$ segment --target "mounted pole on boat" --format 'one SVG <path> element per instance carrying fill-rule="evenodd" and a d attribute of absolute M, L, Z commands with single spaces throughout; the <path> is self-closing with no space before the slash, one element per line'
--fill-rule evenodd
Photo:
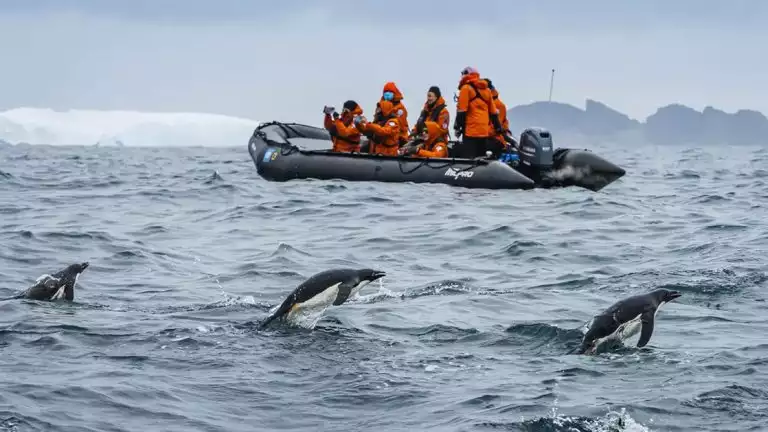
<path fill-rule="evenodd" d="M 555 69 L 552 69 L 551 72 L 550 88 L 549 95 L 549 102 L 553 101 L 552 100 L 553 85 L 554 79 Z"/>

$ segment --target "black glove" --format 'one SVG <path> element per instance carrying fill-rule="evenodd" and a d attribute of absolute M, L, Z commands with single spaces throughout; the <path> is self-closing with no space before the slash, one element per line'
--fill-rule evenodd
<path fill-rule="evenodd" d="M 503 134 L 504 130 L 501 124 L 499 119 L 498 114 L 492 114 L 490 115 L 491 119 L 492 123 L 493 123 L 496 134 Z"/>
<path fill-rule="evenodd" d="M 513 138 L 509 132 L 510 131 L 505 131 L 504 135 L 503 136 L 505 141 L 513 147 L 517 148 L 519 146 L 515 139 Z"/>
<path fill-rule="evenodd" d="M 423 109 L 417 121 L 416 126 L 416 134 L 419 135 L 424 132 L 426 118 L 427 116 L 427 112 Z"/>
<path fill-rule="evenodd" d="M 333 118 L 334 120 L 338 120 L 340 116 L 339 113 L 334 111 L 333 114 Z"/>
<path fill-rule="evenodd" d="M 425 128 L 425 122 L 420 118 L 416 125 L 416 135 L 419 135 L 423 133 Z"/>
<path fill-rule="evenodd" d="M 457 112 L 456 119 L 454 123 L 454 132 L 457 138 L 464 134 L 465 125 L 466 121 L 466 112 Z"/>
<path fill-rule="evenodd" d="M 423 147 L 422 146 L 421 144 L 417 144 L 413 143 L 415 144 L 408 145 L 404 147 L 404 154 L 407 155 L 413 155 L 417 153 L 419 148 Z"/>

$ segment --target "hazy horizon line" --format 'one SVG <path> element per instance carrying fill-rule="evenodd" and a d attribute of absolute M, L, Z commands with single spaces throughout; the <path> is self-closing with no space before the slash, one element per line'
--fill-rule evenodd
<path fill-rule="evenodd" d="M 698 113 L 702 113 L 707 108 L 717 110 L 729 115 L 736 115 L 741 112 L 757 112 L 768 119 L 768 114 L 758 109 L 744 107 L 729 111 L 712 104 L 707 104 L 700 108 L 681 102 L 672 102 L 660 105 L 651 113 L 641 119 L 630 115 L 614 107 L 609 103 L 598 99 L 587 97 L 581 106 L 570 102 L 560 101 L 556 99 L 551 100 L 536 100 L 524 103 L 512 104 L 507 104 L 507 111 L 520 107 L 533 105 L 550 103 L 558 105 L 567 105 L 585 112 L 588 101 L 596 102 L 603 105 L 610 109 L 626 116 L 632 120 L 643 122 L 663 108 L 674 106 L 680 106 L 692 109 Z M 200 114 L 226 117 L 259 122 L 272 121 L 272 119 L 262 120 L 251 117 L 235 115 L 214 111 L 161 109 L 157 110 L 147 110 L 128 108 L 120 108 L 116 109 L 83 107 L 58 108 L 46 106 L 39 106 L 31 104 L 4 109 L 0 113 L 18 110 L 30 109 L 43 111 L 47 110 L 59 113 L 74 111 L 108 112 L 117 113 L 117 112 L 143 114 Z M 418 103 L 418 110 L 409 109 L 409 117 L 416 115 L 421 109 L 422 104 Z M 500 99 L 504 99 L 502 94 Z"/>

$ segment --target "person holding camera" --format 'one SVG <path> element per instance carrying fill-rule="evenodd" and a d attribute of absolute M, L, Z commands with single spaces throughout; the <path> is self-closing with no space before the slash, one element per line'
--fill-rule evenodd
<path fill-rule="evenodd" d="M 361 133 L 353 123 L 354 119 L 363 115 L 362 109 L 354 100 L 349 100 L 344 103 L 341 115 L 335 111 L 334 107 L 325 106 L 323 110 L 325 115 L 324 122 L 324 126 L 331 136 L 333 144 L 332 152 L 360 152 L 360 147 Z"/>

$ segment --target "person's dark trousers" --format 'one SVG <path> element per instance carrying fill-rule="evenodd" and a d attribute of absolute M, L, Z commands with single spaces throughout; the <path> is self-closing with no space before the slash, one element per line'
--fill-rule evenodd
<path fill-rule="evenodd" d="M 466 158 L 471 159 L 480 156 L 484 156 L 486 151 L 488 138 L 484 137 L 468 137 L 464 136 L 461 142 L 454 147 L 454 153 L 456 158 Z"/>
<path fill-rule="evenodd" d="M 505 147 L 503 143 L 498 140 L 494 138 L 488 138 L 486 142 L 486 146 L 485 150 L 488 150 L 492 152 L 492 158 L 496 159 L 500 158 L 501 155 L 504 151 Z M 485 152 L 482 153 L 485 154 Z"/>

